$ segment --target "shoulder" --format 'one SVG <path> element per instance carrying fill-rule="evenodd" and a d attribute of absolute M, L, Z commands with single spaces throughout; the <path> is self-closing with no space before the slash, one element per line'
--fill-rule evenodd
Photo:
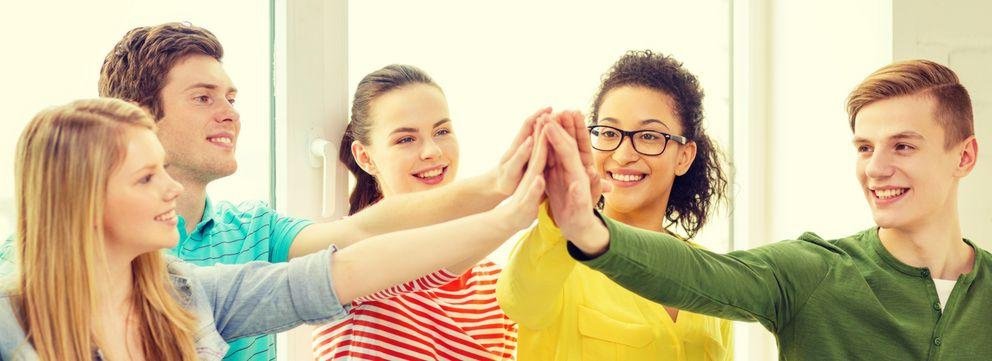
<path fill-rule="evenodd" d="M 251 201 L 243 201 L 236 204 L 228 201 L 218 201 L 213 204 L 213 217 L 218 221 L 225 223 L 247 223 L 260 218 L 268 216 L 277 215 L 274 209 L 270 207 L 267 203 L 262 201 L 253 200 Z"/>

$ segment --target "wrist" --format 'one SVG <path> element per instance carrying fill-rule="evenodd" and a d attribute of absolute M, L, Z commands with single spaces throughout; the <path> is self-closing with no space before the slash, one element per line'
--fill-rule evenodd
<path fill-rule="evenodd" d="M 574 245 L 586 255 L 591 257 L 595 257 L 604 253 L 609 249 L 609 231 L 599 217 L 590 214 L 589 219 L 576 231 L 574 235 L 568 238 Z"/>
<path fill-rule="evenodd" d="M 499 170 L 495 169 L 483 174 L 479 183 L 480 188 L 479 193 L 490 199 L 494 199 L 500 201 L 509 197 L 515 189 L 503 189 L 506 185 L 500 184 Z"/>

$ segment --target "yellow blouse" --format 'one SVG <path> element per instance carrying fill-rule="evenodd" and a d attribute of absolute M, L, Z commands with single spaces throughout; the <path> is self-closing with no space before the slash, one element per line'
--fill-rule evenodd
<path fill-rule="evenodd" d="M 509 261 L 497 283 L 497 298 L 505 313 L 519 324 L 517 359 L 522 360 L 644 360 L 717 361 L 732 360 L 732 321 L 696 314 L 680 310 L 674 323 L 663 306 L 641 297 L 612 282 L 605 276 L 573 260 L 567 253 L 563 236 L 548 214 L 546 204 L 541 207 L 538 223 L 515 246 Z"/>

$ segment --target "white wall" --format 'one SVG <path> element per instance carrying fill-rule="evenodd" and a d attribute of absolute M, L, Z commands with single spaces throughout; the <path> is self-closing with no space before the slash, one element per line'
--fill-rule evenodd
<path fill-rule="evenodd" d="M 987 250 L 992 248 L 992 197 L 987 188 L 992 182 L 992 166 L 986 149 L 992 140 L 992 126 L 988 123 L 992 114 L 992 74 L 989 70 L 992 63 L 992 26 L 988 25 L 988 14 L 992 13 L 992 2 L 980 0 L 964 0 L 939 2 L 919 0 L 900 0 L 893 2 L 893 57 L 897 60 L 923 58 L 934 60 L 946 65 L 954 70 L 970 93 L 974 107 L 976 136 L 979 142 L 979 160 L 973 172 L 961 182 L 959 204 L 963 234 Z"/>

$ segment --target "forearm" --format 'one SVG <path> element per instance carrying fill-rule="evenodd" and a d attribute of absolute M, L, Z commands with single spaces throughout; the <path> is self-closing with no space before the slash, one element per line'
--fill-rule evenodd
<path fill-rule="evenodd" d="M 793 282 L 781 278 L 784 273 L 793 273 L 784 277 L 799 279 L 815 278 L 816 274 L 822 275 L 823 270 L 816 270 L 815 262 L 811 262 L 808 269 L 798 266 L 783 270 L 776 258 L 798 258 L 786 253 L 796 251 L 781 247 L 721 255 L 695 248 L 676 238 L 662 233 L 646 231 L 604 218 L 608 226 L 609 242 L 605 252 L 591 259 L 574 246 L 568 247 L 573 256 L 594 269 L 603 273 L 622 286 L 644 297 L 665 305 L 728 319 L 756 320 L 770 326 L 778 324 L 789 312 L 790 300 L 816 286 L 817 281 Z"/>
<path fill-rule="evenodd" d="M 489 253 L 516 231 L 502 220 L 496 209 L 432 226 L 412 229 L 379 235 L 341 250 L 334 255 L 331 269 L 335 283 L 334 287 L 343 303 L 354 299 L 408 281 L 473 257 L 479 257 Z"/>
<path fill-rule="evenodd" d="M 290 258 L 298 257 L 327 248 L 333 243 L 339 250 L 376 235 L 440 223 L 491 209 L 507 197 L 493 188 L 493 174 L 486 174 L 459 181 L 448 185 L 419 192 L 392 195 L 349 217 L 336 221 L 314 224 L 303 230 L 294 241 L 290 249 Z"/>

